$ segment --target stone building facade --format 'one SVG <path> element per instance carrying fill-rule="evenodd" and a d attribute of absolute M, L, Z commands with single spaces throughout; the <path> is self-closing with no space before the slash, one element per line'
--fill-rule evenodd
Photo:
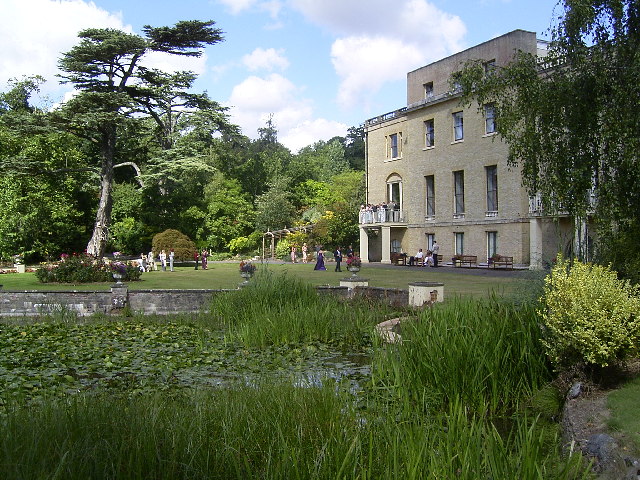
<path fill-rule="evenodd" d="M 517 49 L 543 56 L 546 52 L 546 43 L 536 39 L 536 33 L 516 30 L 408 73 L 407 78 L 407 107 L 370 119 L 365 122 L 366 153 L 367 204 L 373 206 L 360 211 L 360 251 L 363 261 L 390 263 L 394 252 L 414 255 L 419 248 L 430 249 L 436 239 L 445 262 L 455 254 L 476 255 L 479 263 L 486 262 L 493 253 L 512 257 L 515 264 L 539 267 L 565 248 L 573 238 L 573 220 L 561 216 L 545 217 L 523 187 L 519 168 L 507 165 L 507 147 L 496 134 L 492 105 L 474 105 L 462 107 L 460 97 L 450 87 L 450 76 L 468 60 L 483 60 L 487 71 L 510 61 Z"/>

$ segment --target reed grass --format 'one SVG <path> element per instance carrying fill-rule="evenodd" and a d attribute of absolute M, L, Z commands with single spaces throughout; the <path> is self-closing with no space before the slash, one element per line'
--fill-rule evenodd
<path fill-rule="evenodd" d="M 537 434 L 534 420 L 522 418 L 509 436 L 502 435 L 483 415 L 472 415 L 459 403 L 452 404 L 447 413 L 410 422 L 397 422 L 395 418 L 378 416 L 378 412 L 357 410 L 331 387 L 303 389 L 272 383 L 172 396 L 160 395 L 133 398 L 96 396 L 76 397 L 65 402 L 44 404 L 30 408 L 9 409 L 0 427 L 0 474 L 1 478 L 128 479 L 312 479 L 321 478 L 374 479 L 387 478 L 420 479 L 431 478 L 570 479 L 587 478 L 579 457 L 564 459 Z"/>
<path fill-rule="evenodd" d="M 504 415 L 513 412 L 521 401 L 528 398 L 551 378 L 551 372 L 539 341 L 539 330 L 534 304 L 516 305 L 494 297 L 487 300 L 475 300 L 456 298 L 422 311 L 420 315 L 402 323 L 402 344 L 396 348 L 387 348 L 376 362 L 379 371 L 376 377 L 382 385 L 386 384 L 393 389 L 399 389 L 398 395 L 425 410 L 442 411 L 450 402 L 458 401 L 475 413 L 484 409 L 491 415 Z"/>
<path fill-rule="evenodd" d="M 260 347 L 308 342 L 339 343 L 356 348 L 370 345 L 373 326 L 392 313 L 391 308 L 379 304 L 373 311 L 368 304 L 361 302 L 349 303 L 330 296 L 319 296 L 313 286 L 296 277 L 261 270 L 247 287 L 213 299 L 210 309 L 212 323 L 223 325 L 228 339 L 242 342 L 247 346 Z"/>

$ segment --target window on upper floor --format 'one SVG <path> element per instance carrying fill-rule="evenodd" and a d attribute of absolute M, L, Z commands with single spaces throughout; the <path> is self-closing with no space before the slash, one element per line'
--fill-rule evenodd
<path fill-rule="evenodd" d="M 463 216 L 465 212 L 464 195 L 464 170 L 458 171 L 453 171 L 454 179 L 454 216 Z"/>
<path fill-rule="evenodd" d="M 464 136 L 463 123 L 463 113 L 462 111 L 456 112 L 452 114 L 453 119 L 454 141 L 459 141 L 463 140 Z"/>
<path fill-rule="evenodd" d="M 487 192 L 486 199 L 487 204 L 486 205 L 486 216 L 496 216 L 498 209 L 498 189 L 497 168 L 496 164 L 491 166 L 485 166 L 486 180 L 486 188 Z"/>
<path fill-rule="evenodd" d="M 436 212 L 435 205 L 435 186 L 434 175 L 425 176 L 426 180 L 426 217 L 430 218 L 434 217 Z"/>
<path fill-rule="evenodd" d="M 424 87 L 425 99 L 429 100 L 433 98 L 434 94 L 433 86 L 433 82 L 429 82 L 424 84 Z"/>
<path fill-rule="evenodd" d="M 488 104 L 484 106 L 485 126 L 485 134 L 491 134 L 496 132 L 495 111 L 494 104 Z"/>
<path fill-rule="evenodd" d="M 395 159 L 401 157 L 401 141 L 402 133 L 395 133 L 387 136 L 387 158 L 391 159 Z"/>
<path fill-rule="evenodd" d="M 434 125 L 434 121 L 435 120 L 431 119 L 424 122 L 425 128 L 425 147 L 427 148 L 435 146 Z"/>

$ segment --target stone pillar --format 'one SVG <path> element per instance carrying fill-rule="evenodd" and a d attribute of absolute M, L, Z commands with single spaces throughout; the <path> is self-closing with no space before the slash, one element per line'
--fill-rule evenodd
<path fill-rule="evenodd" d="M 354 289 L 359 286 L 368 287 L 369 285 L 369 279 L 358 277 L 351 277 L 345 278 L 340 280 L 340 287 L 348 287 L 348 297 L 352 297 L 354 293 Z"/>
<path fill-rule="evenodd" d="M 112 309 L 122 309 L 127 305 L 128 301 L 128 286 L 124 284 L 116 284 L 111 287 L 111 303 Z"/>
<path fill-rule="evenodd" d="M 439 282 L 415 282 L 409 284 L 409 306 L 421 307 L 427 302 L 444 302 L 444 284 Z"/>
<path fill-rule="evenodd" d="M 390 232 L 391 228 L 387 226 L 382 226 L 381 231 L 382 239 L 381 237 L 382 245 L 382 256 L 381 263 L 386 264 L 391 264 L 390 249 L 391 249 L 390 244 Z"/>
<path fill-rule="evenodd" d="M 529 268 L 532 270 L 538 270 L 543 268 L 542 259 L 543 247 L 542 218 L 530 218 L 530 264 Z"/>
<path fill-rule="evenodd" d="M 369 243 L 369 238 L 366 229 L 362 227 L 359 228 L 360 246 L 360 252 L 359 250 L 361 261 L 364 263 L 369 263 L 369 246 L 368 241 Z"/>
<path fill-rule="evenodd" d="M 26 271 L 26 265 L 24 264 L 15 264 L 14 267 L 16 269 L 17 273 L 25 273 Z"/>

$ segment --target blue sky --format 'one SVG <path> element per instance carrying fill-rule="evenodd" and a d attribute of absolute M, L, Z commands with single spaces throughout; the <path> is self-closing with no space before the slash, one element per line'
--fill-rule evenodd
<path fill-rule="evenodd" d="M 206 90 L 212 98 L 229 107 L 232 120 L 241 126 L 245 135 L 255 139 L 258 130 L 272 113 L 282 142 L 294 151 L 313 142 L 345 134 L 348 127 L 360 124 L 370 118 L 406 105 L 406 72 L 515 29 L 535 31 L 539 38 L 548 39 L 548 29 L 562 11 L 555 0 L 296 0 L 0 0 L 0 89 L 4 90 L 9 79 L 38 73 L 49 79 L 42 92 L 52 104 L 63 100 L 70 87 L 58 85 L 55 78 L 57 58 L 77 42 L 76 32 L 87 27 L 109 27 L 139 33 L 143 25 L 162 26 L 189 19 L 212 20 L 225 32 L 225 42 L 207 48 L 205 56 L 197 60 L 150 58 L 149 62 L 166 69 L 190 69 L 200 74 L 195 90 Z"/>

